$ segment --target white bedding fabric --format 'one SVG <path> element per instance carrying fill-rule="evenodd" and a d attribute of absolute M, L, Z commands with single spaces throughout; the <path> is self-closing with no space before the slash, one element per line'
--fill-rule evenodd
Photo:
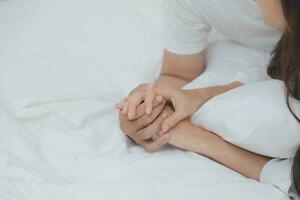
<path fill-rule="evenodd" d="M 25 0 L 0 0 L 0 141 L 0 200 L 7 200 L 129 200 L 140 199 L 149 200 L 158 199 L 169 200 L 195 199 L 218 200 L 223 199 L 242 200 L 280 200 L 289 199 L 275 187 L 244 178 L 231 170 L 199 155 L 174 149 L 169 147 L 155 154 L 149 154 L 130 142 L 123 135 L 118 124 L 118 116 L 113 107 L 113 103 L 127 93 L 129 89 L 140 83 L 152 80 L 161 58 L 163 48 L 160 15 L 160 0 Z"/>

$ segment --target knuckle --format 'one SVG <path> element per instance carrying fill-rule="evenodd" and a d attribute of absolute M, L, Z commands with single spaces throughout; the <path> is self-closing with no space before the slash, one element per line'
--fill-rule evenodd
<path fill-rule="evenodd" d="M 133 98 L 134 100 L 135 97 L 135 93 L 137 92 L 133 92 L 128 99 L 127 102 L 131 102 Z"/>
<path fill-rule="evenodd" d="M 122 127 L 121 127 L 124 134 L 125 135 L 130 136 L 130 135 L 129 131 Z"/>
<path fill-rule="evenodd" d="M 132 136 L 132 131 L 131 131 L 128 129 L 124 128 L 123 130 L 124 134 L 128 136 Z"/>
<path fill-rule="evenodd" d="M 120 111 L 119 114 L 119 120 L 121 125 L 124 126 L 126 125 L 124 124 L 126 124 L 128 120 L 127 121 L 127 116 Z"/>
<path fill-rule="evenodd" d="M 136 91 L 134 95 L 134 97 L 137 97 L 141 95 L 143 93 L 140 91 Z"/>
<path fill-rule="evenodd" d="M 144 91 L 147 87 L 149 84 L 143 83 L 144 84 L 140 84 L 137 89 L 139 91 Z"/>
<path fill-rule="evenodd" d="M 133 98 L 134 98 L 134 94 L 130 97 L 129 97 L 126 103 L 126 104 L 130 104 Z"/>
<path fill-rule="evenodd" d="M 137 100 L 143 97 L 144 92 L 138 91 L 134 94 L 135 101 L 136 100 Z"/>
<path fill-rule="evenodd" d="M 131 135 L 129 132 L 125 131 L 124 130 L 124 134 L 128 136 L 132 136 Z"/>
<path fill-rule="evenodd" d="M 132 90 L 131 90 L 129 94 L 129 98 L 136 92 L 137 88 L 136 88 Z"/>

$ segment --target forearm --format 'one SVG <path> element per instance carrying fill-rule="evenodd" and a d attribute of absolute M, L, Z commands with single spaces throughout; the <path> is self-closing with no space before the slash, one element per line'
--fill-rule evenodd
<path fill-rule="evenodd" d="M 189 83 L 188 81 L 182 78 L 169 75 L 165 75 L 161 74 L 156 80 L 154 83 L 160 86 L 163 85 L 169 85 L 176 88 L 180 88 Z"/>
<path fill-rule="evenodd" d="M 204 98 L 205 101 L 207 101 L 211 99 L 216 96 L 217 96 L 226 92 L 244 85 L 243 83 L 238 82 L 234 82 L 229 84 L 224 85 L 208 87 L 206 88 L 202 88 L 190 90 L 192 93 L 199 96 L 199 99 Z"/>
<path fill-rule="evenodd" d="M 178 129 L 171 130 L 172 138 L 170 144 L 175 146 L 179 148 L 195 152 L 207 157 L 220 163 L 247 177 L 252 179 L 259 180 L 260 175 L 261 171 L 264 166 L 270 159 L 264 156 L 259 155 L 246 150 L 229 143 L 218 136 L 194 125 L 190 121 L 185 121 L 180 124 Z"/>
<path fill-rule="evenodd" d="M 180 55 L 174 54 L 165 50 L 164 55 L 163 62 L 163 66 L 161 70 L 160 75 L 155 82 L 156 84 L 161 85 L 169 85 L 173 87 L 177 87 L 180 88 L 182 87 L 196 78 L 203 73 L 204 69 L 205 61 L 203 52 L 201 52 L 191 55 Z"/>

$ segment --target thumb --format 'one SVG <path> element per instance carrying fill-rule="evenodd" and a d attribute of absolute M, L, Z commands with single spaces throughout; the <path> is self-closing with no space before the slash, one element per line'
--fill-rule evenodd
<path fill-rule="evenodd" d="M 177 125 L 180 121 L 184 119 L 185 117 L 182 113 L 177 111 L 178 112 L 174 112 L 172 115 L 165 119 L 163 123 L 162 124 L 162 131 L 165 132 L 166 132 Z"/>

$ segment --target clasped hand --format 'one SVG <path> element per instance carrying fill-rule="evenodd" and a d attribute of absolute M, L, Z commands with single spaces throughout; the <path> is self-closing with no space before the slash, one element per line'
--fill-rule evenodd
<path fill-rule="evenodd" d="M 208 99 L 205 89 L 190 90 L 186 90 L 169 86 L 158 86 L 154 84 L 142 84 L 131 92 L 130 95 L 115 105 L 116 108 L 120 110 L 120 122 L 124 133 L 149 152 L 154 152 L 156 151 L 168 142 L 171 136 L 168 131 L 173 128 L 183 120 L 190 116 L 202 106 Z"/>

